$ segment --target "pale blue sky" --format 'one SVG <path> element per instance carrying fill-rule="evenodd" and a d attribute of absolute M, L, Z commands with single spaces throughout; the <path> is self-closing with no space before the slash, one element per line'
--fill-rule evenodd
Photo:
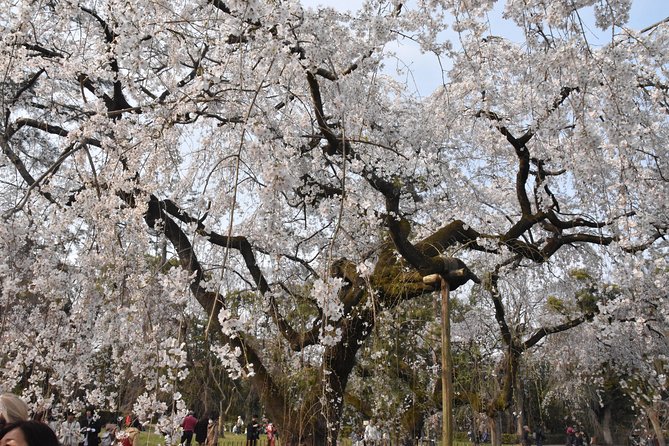
<path fill-rule="evenodd" d="M 386 72 L 406 82 L 413 89 L 421 95 L 429 95 L 435 88 L 441 84 L 441 72 L 435 55 L 421 54 L 416 44 L 407 42 L 394 49 L 398 55 L 398 60 L 389 59 L 386 63 Z M 636 29 L 642 29 L 669 17 L 669 0 L 633 0 L 629 27 Z M 513 24 L 501 18 L 501 8 L 499 6 L 491 19 L 492 27 L 492 34 L 513 38 L 519 34 Z M 362 0 L 302 0 L 303 4 L 310 7 L 315 7 L 319 5 L 332 7 L 343 11 L 350 10 L 356 10 L 362 4 Z M 397 68 L 405 68 L 410 67 L 410 74 L 404 70 L 405 74 L 396 74 Z M 596 43 L 596 28 L 592 25 L 593 37 L 592 43 Z M 605 40 L 610 40 L 610 35 L 602 37 Z M 500 6 L 505 2 L 499 1 Z"/>

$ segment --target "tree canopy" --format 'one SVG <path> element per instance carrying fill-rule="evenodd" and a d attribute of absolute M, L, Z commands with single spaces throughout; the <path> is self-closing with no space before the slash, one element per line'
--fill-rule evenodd
<path fill-rule="evenodd" d="M 18 388 L 37 405 L 115 406 L 119 383 L 131 376 L 143 380 L 146 389 L 133 408 L 139 415 L 181 416 L 187 403 L 176 390 L 191 366 L 185 346 L 193 314 L 203 322 L 210 347 L 231 376 L 248 378 L 288 441 L 321 444 L 336 438 L 346 390 L 358 352 L 373 331 L 379 315 L 435 290 L 421 278 L 432 273 L 446 276 L 451 286 L 485 294 L 489 311 L 478 316 L 499 328 L 505 350 L 515 357 L 547 336 L 593 318 L 592 305 L 545 313 L 521 329 L 509 323 L 508 310 L 547 303 L 552 291 L 576 282 L 569 272 L 585 264 L 629 290 L 643 281 L 648 262 L 666 275 L 669 137 L 668 28 L 664 22 L 640 31 L 626 28 L 630 3 L 622 0 L 579 2 L 594 12 L 597 26 L 611 34 L 607 44 L 592 46 L 576 6 L 558 2 L 506 1 L 504 14 L 524 32 L 521 44 L 491 34 L 485 15 L 496 2 L 437 1 L 409 3 L 369 0 L 355 13 L 307 8 L 292 0 L 76 2 L 58 1 L 6 3 L 2 28 L 2 106 L 0 175 L 2 328 L 1 372 L 5 386 Z M 392 43 L 407 37 L 449 62 L 442 87 L 424 99 L 382 70 Z M 444 42 L 441 34 L 450 24 L 459 37 L 457 43 Z M 651 305 L 661 297 L 656 288 L 644 297 Z M 529 285 L 526 293 L 511 293 L 519 282 Z"/>

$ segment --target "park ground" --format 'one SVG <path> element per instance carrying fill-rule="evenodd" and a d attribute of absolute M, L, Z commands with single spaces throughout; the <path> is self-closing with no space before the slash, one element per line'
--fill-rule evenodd
<path fill-rule="evenodd" d="M 164 446 L 164 437 L 150 430 L 141 432 L 139 437 L 138 446 Z M 244 435 L 239 435 L 226 432 L 225 437 L 219 437 L 218 446 L 245 446 L 246 442 L 246 439 Z M 353 442 L 348 438 L 343 438 L 339 440 L 339 446 L 351 446 Z M 471 442 L 463 442 L 455 441 L 452 446 L 471 446 Z M 258 446 L 266 446 L 267 443 L 265 438 L 262 436 L 258 443 Z M 275 446 L 281 446 L 280 437 Z M 195 441 L 193 441 L 192 446 L 198 445 Z M 439 446 L 439 441 L 433 446 Z M 547 446 L 551 445 L 543 445 Z"/>

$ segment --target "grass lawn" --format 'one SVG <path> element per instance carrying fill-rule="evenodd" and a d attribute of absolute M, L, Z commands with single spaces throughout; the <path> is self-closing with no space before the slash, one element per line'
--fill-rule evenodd
<path fill-rule="evenodd" d="M 162 436 L 154 433 L 153 431 L 144 431 L 139 434 L 138 446 L 153 446 L 164 445 Z M 219 437 L 218 446 L 245 446 L 246 442 L 245 435 L 239 435 L 226 432 L 224 439 Z M 339 442 L 339 446 L 351 446 L 351 440 L 348 438 L 342 438 Z M 265 436 L 262 436 L 258 442 L 258 446 L 267 446 L 267 441 Z M 454 441 L 453 446 L 471 446 L 471 443 L 467 442 L 460 442 Z M 277 446 L 281 446 L 280 439 L 279 437 L 276 444 Z M 197 446 L 197 443 L 193 439 L 192 446 Z"/>
<path fill-rule="evenodd" d="M 138 446 L 153 446 L 164 445 L 164 436 L 155 433 L 151 430 L 146 431 L 142 431 L 139 436 L 138 443 L 137 441 Z M 226 432 L 224 439 L 219 437 L 218 446 L 245 446 L 246 440 L 245 435 L 238 435 Z M 258 442 L 258 446 L 266 446 L 266 438 L 262 437 Z M 198 446 L 194 439 L 191 446 Z M 279 446 L 278 441 L 276 446 Z"/>

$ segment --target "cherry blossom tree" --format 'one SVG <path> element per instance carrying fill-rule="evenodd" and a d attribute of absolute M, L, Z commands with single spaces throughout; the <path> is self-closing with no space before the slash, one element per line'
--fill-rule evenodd
<path fill-rule="evenodd" d="M 495 2 L 433 1 L 409 5 L 394 1 L 369 0 L 354 14 L 304 8 L 296 1 L 279 0 L 170 2 L 8 2 L 2 25 L 2 209 L 2 376 L 7 386 L 17 388 L 36 405 L 114 407 L 118 385 L 130 375 L 142 379 L 147 387 L 134 406 L 138 415 L 163 415 L 158 425 L 167 433 L 187 408 L 177 386 L 189 373 L 183 327 L 194 313 L 205 322 L 212 349 L 231 376 L 248 378 L 288 443 L 326 444 L 336 441 L 345 391 L 359 350 L 371 334 L 379 314 L 435 289 L 421 280 L 428 274 L 442 274 L 453 289 L 482 281 L 498 317 L 506 307 L 498 286 L 508 277 L 523 281 L 523 274 L 550 274 L 566 278 L 573 264 L 588 263 L 608 253 L 654 256 L 666 250 L 667 214 L 667 26 L 662 23 L 641 32 L 625 28 L 629 1 L 580 2 L 593 7 L 598 26 L 612 34 L 602 47 L 590 45 L 577 8 L 554 2 L 507 1 L 504 14 L 524 31 L 522 45 L 490 35 L 486 14 Z M 451 63 L 441 88 L 428 98 L 420 98 L 381 70 L 392 42 L 407 37 Z M 450 21 L 459 38 L 456 46 L 439 39 Z M 556 316 L 541 336 L 570 321 Z M 523 347 L 508 337 L 507 350 L 514 355 Z M 276 349 L 263 349 L 261 339 L 276 339 Z"/>
<path fill-rule="evenodd" d="M 635 408 L 636 414 L 647 418 L 648 434 L 652 433 L 661 445 L 666 444 L 663 426 L 667 424 L 666 412 L 667 384 L 669 345 L 667 341 L 668 324 L 665 291 L 667 284 L 667 260 L 659 257 L 655 259 L 639 257 L 622 264 L 614 276 L 621 279 L 621 283 L 615 286 L 610 284 L 602 286 L 611 297 L 598 301 L 599 311 L 591 324 L 587 324 L 569 333 L 564 334 L 562 339 L 551 341 L 546 353 L 549 357 L 559 358 L 569 376 L 561 376 L 564 372 L 560 370 L 553 371 L 557 385 L 553 391 L 553 395 L 573 395 L 574 407 L 579 407 L 588 394 L 593 394 L 594 406 L 602 408 L 603 420 L 594 422 L 604 443 L 611 444 L 613 440 L 610 430 L 611 416 L 610 405 L 605 404 L 608 388 L 613 381 L 617 386 L 615 390 L 625 395 Z"/>

